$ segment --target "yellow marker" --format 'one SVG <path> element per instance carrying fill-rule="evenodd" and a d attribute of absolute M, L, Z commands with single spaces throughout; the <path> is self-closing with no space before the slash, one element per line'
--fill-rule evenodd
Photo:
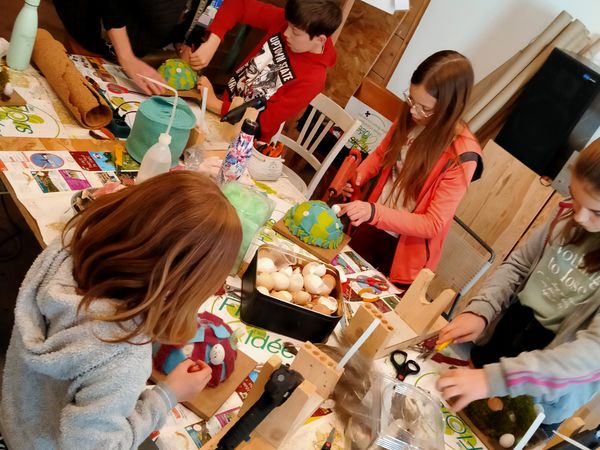
<path fill-rule="evenodd" d="M 439 352 L 443 350 L 452 343 L 452 340 L 449 340 L 442 343 L 436 345 L 435 348 L 436 351 Z"/>

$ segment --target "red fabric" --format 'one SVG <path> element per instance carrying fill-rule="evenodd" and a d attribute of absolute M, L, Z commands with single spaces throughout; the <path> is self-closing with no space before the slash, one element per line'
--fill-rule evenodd
<path fill-rule="evenodd" d="M 261 127 L 261 133 L 259 140 L 269 142 L 272 136 L 277 133 L 281 124 L 290 118 L 296 117 L 325 86 L 327 69 L 335 64 L 336 54 L 332 41 L 328 37 L 322 54 L 308 53 L 293 53 L 282 36 L 288 24 L 284 16 L 284 9 L 275 6 L 266 4 L 256 0 L 225 0 L 219 8 L 216 16 L 208 31 L 218 35 L 223 41 L 225 33 L 231 29 L 239 22 L 265 31 L 263 38 L 256 47 L 242 63 L 241 67 L 255 56 L 269 38 L 280 33 L 293 71 L 296 78 L 284 84 L 268 99 L 266 107 L 260 114 L 259 119 Z M 225 91 L 221 114 L 227 113 L 229 109 L 231 100 Z"/>
<path fill-rule="evenodd" d="M 378 228 L 400 234 L 389 277 L 392 282 L 405 284 L 412 283 L 421 269 L 428 268 L 435 271 L 439 261 L 444 241 L 450 227 L 457 208 L 465 194 L 476 167 L 476 162 L 465 162 L 459 165 L 453 164 L 446 170 L 442 170 L 449 160 L 454 160 L 459 155 L 466 152 L 475 152 L 481 155 L 481 148 L 472 133 L 466 126 L 443 153 L 426 180 L 413 212 L 402 209 L 394 209 L 381 204 L 376 204 L 374 219 L 370 223 Z M 363 183 L 380 173 L 379 178 L 368 200 L 374 203 L 379 199 L 386 181 L 391 174 L 391 169 L 382 169 L 385 153 L 390 143 L 395 127 L 392 128 L 377 149 L 368 156 L 358 169 Z"/>

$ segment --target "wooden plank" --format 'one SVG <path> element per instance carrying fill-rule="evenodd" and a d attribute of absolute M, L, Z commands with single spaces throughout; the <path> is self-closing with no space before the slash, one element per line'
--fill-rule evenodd
<path fill-rule="evenodd" d="M 290 368 L 300 373 L 307 381 L 311 382 L 319 395 L 325 399 L 329 397 L 338 381 L 343 373 L 343 369 L 338 369 L 335 361 L 310 342 L 305 342 L 299 350 L 292 363 Z"/>
<path fill-rule="evenodd" d="M 553 188 L 540 183 L 539 176 L 528 168 L 493 141 L 489 141 L 482 152 L 485 169 L 482 178 L 471 185 L 456 214 L 463 221 L 489 245 L 496 251 L 496 258 L 492 266 L 488 271 L 461 300 L 468 300 L 481 286 L 497 266 L 501 264 L 515 246 L 554 193 Z"/>
<path fill-rule="evenodd" d="M 385 57 L 387 69 L 384 73 L 379 73 L 382 77 L 382 85 L 387 85 L 392 75 L 412 37 L 428 5 L 430 0 L 411 0 L 409 10 L 404 16 L 395 33 L 395 37 L 399 38 L 399 41 L 389 42 L 382 53 L 378 57 L 378 59 L 372 67 L 373 69 L 380 58 Z M 381 71 L 381 66 L 378 66 L 377 73 Z M 384 56 L 385 52 L 393 56 Z M 369 73 L 374 72 L 371 69 Z"/>
<path fill-rule="evenodd" d="M 350 237 L 344 233 L 341 243 L 334 249 L 326 249 L 305 243 L 292 234 L 283 222 L 282 218 L 273 225 L 272 229 L 302 248 L 306 250 L 321 260 L 327 263 L 330 263 L 350 241 Z"/>
<path fill-rule="evenodd" d="M 327 85 L 323 93 L 343 107 L 359 86 L 362 80 L 367 74 L 395 32 L 405 14 L 401 12 L 391 15 L 364 2 L 356 1 L 353 6 L 336 43 L 337 59 L 336 65 L 328 71 Z"/>
<path fill-rule="evenodd" d="M 397 61 L 397 56 L 402 50 L 404 40 L 395 34 L 391 38 L 374 64 L 371 71 L 382 76 L 383 79 L 387 79 L 389 72 L 395 70 L 395 64 Z"/>
<path fill-rule="evenodd" d="M 207 419 L 213 416 L 225 401 L 234 393 L 237 388 L 252 371 L 258 363 L 243 352 L 238 350 L 234 371 L 227 379 L 214 388 L 206 388 L 202 391 L 193 399 L 182 403 L 187 407 L 202 418 Z M 167 377 L 163 372 L 153 369 L 151 379 L 156 382 L 162 381 Z"/>

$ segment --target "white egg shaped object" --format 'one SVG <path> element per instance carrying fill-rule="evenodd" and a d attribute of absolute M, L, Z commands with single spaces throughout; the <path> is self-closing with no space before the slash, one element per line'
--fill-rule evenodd
<path fill-rule="evenodd" d="M 224 347 L 220 344 L 215 344 L 211 349 L 209 353 L 209 358 L 210 364 L 215 365 L 219 365 L 223 364 L 225 357 L 225 351 Z"/>
<path fill-rule="evenodd" d="M 274 288 L 274 284 L 273 275 L 269 273 L 259 273 L 256 278 L 256 285 L 262 287 L 266 288 L 268 292 Z"/>
<path fill-rule="evenodd" d="M 313 274 L 318 276 L 320 277 L 324 276 L 326 272 L 326 268 L 325 265 L 317 262 L 309 262 L 309 263 L 305 265 L 302 271 L 303 275 Z"/>
<path fill-rule="evenodd" d="M 513 434 L 507 433 L 502 435 L 499 439 L 499 444 L 504 448 L 509 448 L 513 446 L 515 442 L 515 437 Z"/>
<path fill-rule="evenodd" d="M 273 291 L 271 292 L 271 296 L 287 302 L 291 302 L 293 297 L 291 293 L 287 291 L 283 290 L 281 291 Z"/>
<path fill-rule="evenodd" d="M 271 274 L 271 275 L 273 282 L 273 289 L 278 291 L 287 290 L 289 287 L 290 282 L 290 278 L 285 274 L 280 272 L 275 272 Z"/>
<path fill-rule="evenodd" d="M 336 285 L 336 280 L 334 276 L 330 274 L 326 273 L 322 278 L 323 283 L 327 285 L 330 291 L 329 292 L 333 291 Z"/>
<path fill-rule="evenodd" d="M 293 270 L 291 266 L 285 266 L 279 270 L 279 272 L 284 274 L 288 276 L 289 277 L 291 277 L 293 273 Z"/>
<path fill-rule="evenodd" d="M 308 274 L 304 276 L 304 286 L 306 291 L 311 294 L 319 294 L 321 291 L 323 285 L 323 281 L 320 277 L 314 274 Z"/>
<path fill-rule="evenodd" d="M 322 305 L 328 308 L 331 313 L 337 311 L 338 305 L 337 300 L 332 297 L 326 296 L 322 296 L 318 298 L 317 303 Z"/>
<path fill-rule="evenodd" d="M 293 293 L 293 302 L 296 304 L 300 305 L 304 305 L 308 304 L 311 300 L 312 298 L 310 294 L 308 292 L 300 290 Z"/>
<path fill-rule="evenodd" d="M 260 273 L 271 273 L 276 271 L 276 268 L 274 262 L 271 258 L 267 257 L 260 257 L 257 261 L 257 272 Z"/>
<path fill-rule="evenodd" d="M 290 278 L 289 286 L 288 288 L 290 292 L 294 293 L 294 292 L 302 290 L 304 286 L 304 279 L 302 275 L 300 274 L 293 274 Z"/>

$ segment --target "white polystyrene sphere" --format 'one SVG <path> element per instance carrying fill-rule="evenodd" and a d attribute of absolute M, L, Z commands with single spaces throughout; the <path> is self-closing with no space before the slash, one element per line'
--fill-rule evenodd
<path fill-rule="evenodd" d="M 4 90 L 4 94 L 9 97 L 12 96 L 13 92 L 14 92 L 14 88 L 13 88 L 11 83 L 6 83 Z"/>
<path fill-rule="evenodd" d="M 287 291 L 283 290 L 281 291 L 273 291 L 271 292 L 271 296 L 287 302 L 291 302 L 293 298 L 292 294 Z"/>
<path fill-rule="evenodd" d="M 323 283 L 322 280 L 319 276 L 310 273 L 304 276 L 304 286 L 306 291 L 311 294 L 320 294 Z"/>
<path fill-rule="evenodd" d="M 273 282 L 273 289 L 277 290 L 278 291 L 289 289 L 290 279 L 286 274 L 280 272 L 276 272 L 271 274 L 271 275 Z"/>
<path fill-rule="evenodd" d="M 291 266 L 287 266 L 282 268 L 278 271 L 288 276 L 289 277 L 291 277 L 293 273 L 293 270 Z"/>
<path fill-rule="evenodd" d="M 257 272 L 260 273 L 270 273 L 275 272 L 276 268 L 274 263 L 272 259 L 267 257 L 262 257 L 257 259 Z"/>
<path fill-rule="evenodd" d="M 501 436 L 499 440 L 500 445 L 504 448 L 509 448 L 513 446 L 515 442 L 515 437 L 513 434 L 507 433 Z"/>
<path fill-rule="evenodd" d="M 214 365 L 219 365 L 223 363 L 225 358 L 225 351 L 224 347 L 220 344 L 215 344 L 211 349 L 209 355 L 209 359 L 211 364 Z"/>
<path fill-rule="evenodd" d="M 302 290 L 302 289 L 304 285 L 304 279 L 302 275 L 298 274 L 293 274 L 290 278 L 289 288 L 288 288 L 290 292 L 294 292 Z"/>
<path fill-rule="evenodd" d="M 326 268 L 324 264 L 322 264 L 315 262 L 311 262 L 304 266 L 302 273 L 305 275 L 312 274 L 319 276 L 320 277 L 324 276 L 326 272 Z"/>
<path fill-rule="evenodd" d="M 273 275 L 269 273 L 259 273 L 256 278 L 256 282 L 257 286 L 260 286 L 266 288 L 268 292 L 274 288 L 274 284 Z"/>

